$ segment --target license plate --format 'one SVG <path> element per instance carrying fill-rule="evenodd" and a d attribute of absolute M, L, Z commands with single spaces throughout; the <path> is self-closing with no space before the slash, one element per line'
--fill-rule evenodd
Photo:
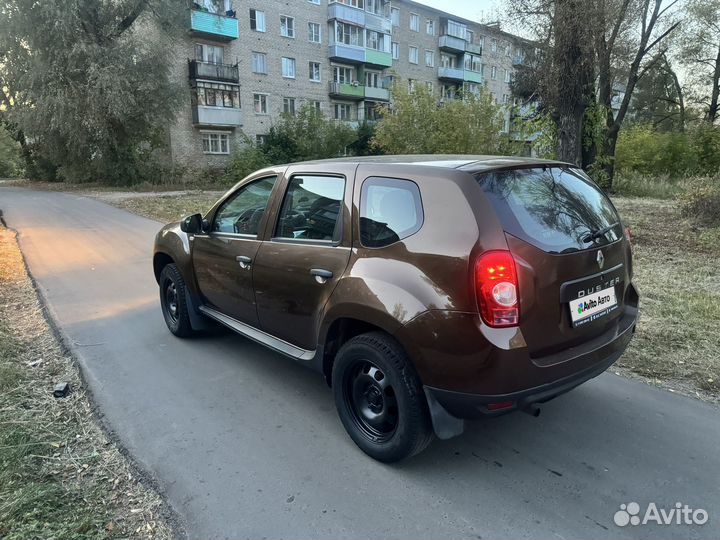
<path fill-rule="evenodd" d="M 600 291 L 569 302 L 572 324 L 575 327 L 591 322 L 612 312 L 617 308 L 617 300 L 614 286 Z"/>

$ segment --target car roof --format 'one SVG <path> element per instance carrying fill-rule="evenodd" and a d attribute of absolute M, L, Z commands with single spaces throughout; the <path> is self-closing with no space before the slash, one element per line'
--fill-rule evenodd
<path fill-rule="evenodd" d="M 339 163 L 352 164 L 385 164 L 395 166 L 409 165 L 435 167 L 460 170 L 470 173 L 484 172 L 495 169 L 513 168 L 539 166 L 561 166 L 565 167 L 574 165 L 565 162 L 517 156 L 479 155 L 424 154 L 415 155 L 392 155 L 357 157 L 349 157 L 309 161 L 287 164 L 292 166 L 306 164 L 310 165 Z"/>

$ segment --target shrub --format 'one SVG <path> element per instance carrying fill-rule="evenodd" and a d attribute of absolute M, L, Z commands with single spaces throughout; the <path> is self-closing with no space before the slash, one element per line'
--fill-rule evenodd
<path fill-rule="evenodd" d="M 622 130 L 619 136 L 615 156 L 617 173 L 621 174 L 638 173 L 645 175 L 667 174 L 674 175 L 685 175 L 697 169 L 697 157 L 691 148 L 689 137 L 685 132 L 659 132 L 646 125 L 635 125 Z"/>
<path fill-rule="evenodd" d="M 272 162 L 262 149 L 249 142 L 234 154 L 230 162 L 225 171 L 223 178 L 223 183 L 230 184 L 234 184 L 241 180 L 248 175 L 257 170 L 269 166 Z"/>
<path fill-rule="evenodd" d="M 711 225 L 720 225 L 720 177 L 706 177 L 697 179 L 689 183 L 684 192 L 680 197 L 682 214 L 687 217 L 691 217 L 704 224 Z"/>

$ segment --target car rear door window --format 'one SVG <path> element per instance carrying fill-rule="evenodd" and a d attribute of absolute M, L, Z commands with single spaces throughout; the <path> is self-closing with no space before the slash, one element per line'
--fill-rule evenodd
<path fill-rule="evenodd" d="M 300 241 L 325 242 L 339 241 L 341 236 L 342 210 L 342 204 L 345 188 L 345 181 L 344 177 L 308 175 L 295 175 L 290 180 L 282 205 L 276 230 L 275 238 L 291 239 Z"/>
<path fill-rule="evenodd" d="M 581 171 L 576 169 L 555 167 L 525 168 L 477 174 L 476 179 L 498 213 L 505 231 L 549 253 L 567 253 L 596 247 L 615 242 L 621 238 L 622 227 L 615 209 L 605 194 Z"/>
<path fill-rule="evenodd" d="M 375 248 L 387 246 L 410 236 L 415 233 L 421 228 L 423 221 L 423 212 L 422 203 L 418 186 L 413 182 L 409 180 L 374 177 L 365 180 L 362 187 L 360 205 L 360 241 L 363 246 Z"/>
<path fill-rule="evenodd" d="M 257 236 L 260 224 L 265 211 L 277 177 L 273 176 L 254 181 L 242 187 L 223 204 L 215 215 L 212 230 L 214 232 Z"/>

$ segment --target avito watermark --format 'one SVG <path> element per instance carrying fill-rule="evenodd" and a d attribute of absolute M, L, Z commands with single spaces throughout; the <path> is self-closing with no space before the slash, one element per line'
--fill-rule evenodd
<path fill-rule="evenodd" d="M 649 503 L 644 513 L 641 513 L 641 508 L 639 504 L 635 502 L 629 503 L 620 505 L 620 509 L 614 515 L 614 520 L 615 524 L 621 527 L 629 525 L 633 526 L 650 524 L 665 525 L 703 525 L 708 521 L 709 517 L 707 511 L 703 509 L 693 509 L 689 505 L 678 502 L 670 509 L 659 507 L 653 502 Z"/>

